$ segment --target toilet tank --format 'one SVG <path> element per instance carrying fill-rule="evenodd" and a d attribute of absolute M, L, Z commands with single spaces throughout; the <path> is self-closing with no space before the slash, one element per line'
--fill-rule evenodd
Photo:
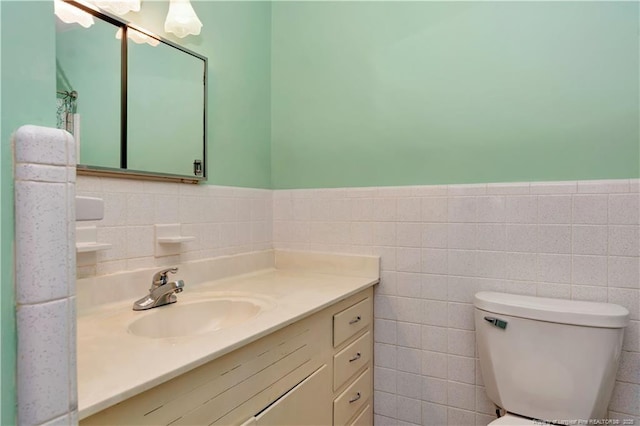
<path fill-rule="evenodd" d="M 474 297 L 477 347 L 482 376 L 488 397 L 498 406 L 514 414 L 548 421 L 561 420 L 600 419 L 606 418 L 608 404 L 613 390 L 622 344 L 624 328 L 628 323 L 629 312 L 623 307 L 612 304 L 563 300 L 490 292 L 479 292 Z"/>

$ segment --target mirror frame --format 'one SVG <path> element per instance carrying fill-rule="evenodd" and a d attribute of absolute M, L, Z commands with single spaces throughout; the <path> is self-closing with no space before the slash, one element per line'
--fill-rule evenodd
<path fill-rule="evenodd" d="M 95 17 L 122 29 L 121 54 L 120 132 L 120 168 L 115 168 L 77 164 L 76 169 L 79 175 L 143 179 L 189 183 L 197 183 L 206 181 L 208 165 L 207 152 L 207 115 L 208 93 L 208 58 L 131 23 L 115 15 L 110 14 L 90 5 L 73 0 L 62 0 L 90 14 Z M 129 28 L 140 32 L 161 42 L 203 61 L 204 68 L 203 83 L 203 138 L 202 142 L 203 158 L 202 176 L 177 175 L 168 173 L 133 170 L 127 168 L 127 134 L 128 70 L 128 32 Z"/>

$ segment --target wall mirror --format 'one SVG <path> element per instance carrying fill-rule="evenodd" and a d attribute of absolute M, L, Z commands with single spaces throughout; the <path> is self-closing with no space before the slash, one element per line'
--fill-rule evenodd
<path fill-rule="evenodd" d="M 66 23 L 56 14 L 57 125 L 73 134 L 79 146 L 78 174 L 125 176 L 188 182 L 198 182 L 206 179 L 206 141 L 207 59 L 202 56 L 111 15 L 74 1 L 68 1 L 63 5 L 86 15 L 82 25 L 76 22 Z"/>

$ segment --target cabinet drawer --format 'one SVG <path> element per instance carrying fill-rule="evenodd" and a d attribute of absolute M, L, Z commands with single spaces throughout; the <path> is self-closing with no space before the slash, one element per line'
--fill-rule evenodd
<path fill-rule="evenodd" d="M 360 302 L 338 313 L 333 316 L 333 343 L 335 348 L 357 332 L 365 328 L 371 323 L 372 313 L 372 305 L 371 298 L 369 297 Z"/>
<path fill-rule="evenodd" d="M 372 406 L 368 403 L 363 410 L 349 426 L 373 426 L 373 413 Z"/>
<path fill-rule="evenodd" d="M 371 370 L 367 369 L 340 395 L 334 401 L 334 426 L 344 425 L 365 405 L 369 402 L 372 386 Z"/>
<path fill-rule="evenodd" d="M 371 332 L 366 333 L 334 356 L 334 391 L 341 386 L 359 370 L 368 363 L 371 358 Z"/>

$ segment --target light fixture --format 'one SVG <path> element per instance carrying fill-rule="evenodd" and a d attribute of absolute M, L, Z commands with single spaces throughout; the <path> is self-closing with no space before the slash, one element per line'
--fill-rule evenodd
<path fill-rule="evenodd" d="M 131 40 L 138 44 L 142 44 L 145 43 L 150 45 L 154 47 L 158 45 L 160 41 L 141 32 L 129 27 L 127 30 L 127 37 Z M 122 38 L 122 32 L 124 31 L 120 27 L 116 33 L 116 39 L 121 40 Z"/>
<path fill-rule="evenodd" d="M 189 0 L 170 0 L 169 10 L 165 22 L 165 31 L 170 32 L 181 38 L 185 37 L 190 34 L 196 35 L 200 34 L 202 23 L 197 16 Z"/>
<path fill-rule="evenodd" d="M 61 21 L 68 24 L 77 23 L 83 27 L 88 28 L 94 24 L 94 20 L 92 15 L 76 7 L 61 0 L 54 0 L 54 13 Z"/>
<path fill-rule="evenodd" d="M 126 14 L 130 12 L 138 12 L 140 9 L 140 0 L 93 0 L 92 2 L 99 8 L 111 13 L 121 16 Z"/>

